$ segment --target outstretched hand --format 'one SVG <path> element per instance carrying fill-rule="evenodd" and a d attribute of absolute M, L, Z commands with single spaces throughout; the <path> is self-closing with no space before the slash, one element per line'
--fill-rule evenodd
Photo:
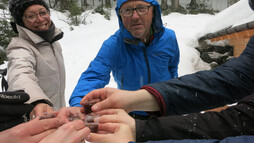
<path fill-rule="evenodd" d="M 127 112 L 138 111 L 159 111 L 159 106 L 157 101 L 155 97 L 147 91 L 144 89 L 133 91 L 121 90 L 113 88 L 101 88 L 103 89 L 98 89 L 94 90 L 89 93 L 81 100 L 80 104 L 83 105 L 87 100 L 92 99 L 99 99 L 100 102 L 98 102 L 91 107 L 93 108 L 91 108 L 93 112 L 97 112 L 106 109 L 123 109 Z M 84 112 L 84 109 L 82 109 L 82 112 Z"/>
<path fill-rule="evenodd" d="M 108 109 L 104 110 L 97 112 L 100 114 L 99 121 L 100 124 L 109 123 L 122 123 L 127 125 L 131 128 L 132 134 L 135 138 L 136 132 L 136 127 L 134 118 L 133 118 L 127 113 L 122 109 Z"/>
<path fill-rule="evenodd" d="M 66 122 L 70 122 L 71 120 L 80 119 L 84 119 L 85 117 L 86 116 L 82 113 L 81 112 L 81 108 L 83 107 L 64 107 L 62 108 L 58 111 L 57 118 L 60 118 Z"/>
<path fill-rule="evenodd" d="M 0 133 L 1 142 L 15 143 L 19 142 L 20 143 L 37 143 L 47 136 L 52 133 L 59 127 L 65 123 L 62 120 L 55 118 L 52 119 L 38 120 L 38 118 L 35 119 L 26 123 L 21 124 L 12 128 L 7 130 Z"/>
<path fill-rule="evenodd" d="M 39 105 L 38 103 L 30 113 L 30 118 L 33 119 L 36 117 L 41 115 L 45 113 L 49 113 L 54 112 L 54 109 L 50 106 L 47 104 L 43 103 L 39 103 Z"/>
<path fill-rule="evenodd" d="M 104 88 L 100 89 L 97 89 L 92 91 L 85 96 L 84 97 L 81 101 L 80 104 L 82 105 L 89 99 L 99 99 L 100 101 L 92 106 L 92 111 L 96 112 L 105 109 L 115 108 L 124 109 L 125 109 L 128 113 L 130 109 L 128 107 L 131 100 L 131 92 L 133 91 L 126 91 L 113 88 Z"/>
<path fill-rule="evenodd" d="M 88 138 L 90 131 L 88 127 L 85 127 L 85 123 L 81 120 L 75 120 L 77 121 L 70 122 L 65 124 L 58 129 L 53 133 L 48 136 L 41 141 L 40 143 L 80 143 L 84 141 L 84 140 Z"/>
<path fill-rule="evenodd" d="M 104 124 L 99 124 L 99 130 L 103 130 L 108 133 L 107 134 L 103 134 L 93 133 L 90 134 L 89 142 L 98 143 L 126 143 L 131 141 L 135 141 L 135 139 L 131 131 L 131 127 L 125 124 L 119 123 L 106 123 Z"/>

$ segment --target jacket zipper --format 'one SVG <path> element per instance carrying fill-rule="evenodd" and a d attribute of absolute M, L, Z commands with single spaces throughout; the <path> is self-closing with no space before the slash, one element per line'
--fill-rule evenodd
<path fill-rule="evenodd" d="M 147 47 L 142 47 L 145 59 L 147 67 L 148 73 L 148 84 L 150 84 L 151 80 L 151 75 L 149 62 L 147 57 L 146 48 Z"/>

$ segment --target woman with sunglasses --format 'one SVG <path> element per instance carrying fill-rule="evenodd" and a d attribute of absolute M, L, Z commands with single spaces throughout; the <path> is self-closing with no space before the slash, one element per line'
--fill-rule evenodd
<path fill-rule="evenodd" d="M 64 95 L 65 85 L 65 69 L 61 46 L 58 41 L 63 37 L 63 32 L 57 28 L 55 26 L 50 17 L 50 11 L 48 5 L 42 0 L 11 0 L 9 3 L 9 10 L 15 22 L 11 22 L 14 31 L 18 33 L 18 37 L 13 38 L 6 50 L 6 54 L 8 59 L 8 91 L 23 90 L 30 95 L 30 100 L 27 102 L 34 105 L 35 107 L 29 115 L 34 117 L 44 112 L 49 112 L 53 110 L 52 105 L 58 109 L 61 107 L 65 106 L 65 99 Z"/>

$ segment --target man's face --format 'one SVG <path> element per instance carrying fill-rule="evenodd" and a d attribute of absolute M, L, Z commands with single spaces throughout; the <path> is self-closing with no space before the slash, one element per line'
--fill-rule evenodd
<path fill-rule="evenodd" d="M 145 41 L 146 39 L 150 37 L 150 32 L 153 16 L 153 7 L 147 7 L 151 5 L 150 4 L 146 2 L 142 1 L 127 1 L 121 6 L 120 11 L 132 11 L 133 13 L 132 15 L 127 17 L 122 13 L 120 12 L 123 24 L 128 31 L 136 38 L 140 39 L 141 41 Z M 148 10 L 148 12 L 144 14 L 142 11 L 145 11 Z M 139 8 L 133 11 L 132 10 L 133 8 Z M 142 12 L 137 12 L 137 11 L 141 11 Z"/>

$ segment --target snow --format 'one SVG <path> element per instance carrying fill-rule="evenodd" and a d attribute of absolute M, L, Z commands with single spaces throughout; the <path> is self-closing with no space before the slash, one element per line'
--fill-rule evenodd
<path fill-rule="evenodd" d="M 223 29 L 227 27 L 234 26 L 232 27 L 237 26 L 247 22 L 253 21 L 253 17 L 254 17 L 252 9 L 249 7 L 248 0 L 240 0 L 240 1 L 226 9 L 219 13 L 208 21 L 207 22 L 207 23 L 199 34 L 202 35 L 215 32 Z"/>
<path fill-rule="evenodd" d="M 219 13 L 215 15 L 204 14 L 192 15 L 185 15 L 178 13 L 172 13 L 169 15 L 161 17 L 166 28 L 173 29 L 176 33 L 180 51 L 179 77 L 180 76 L 193 73 L 197 71 L 210 69 L 209 65 L 201 60 L 199 56 L 199 52 L 194 48 L 198 46 L 198 39 L 206 34 L 218 31 L 226 27 L 239 25 L 245 22 L 252 21 L 254 17 L 254 14 L 248 6 L 248 0 L 240 0 L 239 2 Z M 78 81 L 81 74 L 88 67 L 90 62 L 94 59 L 103 42 L 119 28 L 117 17 L 113 9 L 111 13 L 111 20 L 106 20 L 101 14 L 93 14 L 90 10 L 82 15 L 88 15 L 86 18 L 86 25 L 73 26 L 74 30 L 70 31 L 70 26 L 65 22 L 67 18 L 64 13 L 56 12 L 58 11 L 51 10 L 51 17 L 57 27 L 61 29 L 64 33 L 64 38 L 60 40 L 62 46 L 66 69 L 66 101 L 68 106 L 68 101 L 71 94 Z M 108 86 L 113 87 L 117 87 L 112 77 Z M 6 63 L 0 67 L 6 67 Z"/>

